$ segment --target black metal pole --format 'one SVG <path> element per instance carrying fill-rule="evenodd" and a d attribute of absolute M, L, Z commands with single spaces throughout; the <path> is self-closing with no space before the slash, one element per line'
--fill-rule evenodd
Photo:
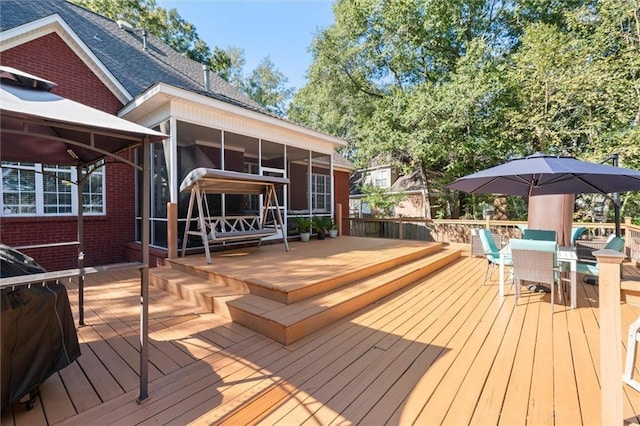
<path fill-rule="evenodd" d="M 142 174 L 142 182 L 139 182 L 138 190 L 142 189 L 141 210 L 142 219 L 141 223 L 142 265 L 140 269 L 141 275 L 141 291 L 140 342 L 140 391 L 136 402 L 141 403 L 149 397 L 148 392 L 148 352 L 149 348 L 148 339 L 149 285 L 149 258 L 150 226 L 149 222 L 150 212 L 150 142 L 148 137 L 145 137 L 141 150 L 143 171 Z"/>
<path fill-rule="evenodd" d="M 77 239 L 78 243 L 77 254 L 77 266 L 79 270 L 82 271 L 84 264 L 84 234 L 83 211 L 83 191 L 84 175 L 82 166 L 77 166 L 76 186 L 77 194 Z M 84 320 L 84 276 L 82 272 L 80 272 L 78 279 L 79 326 L 85 325 Z"/>
<path fill-rule="evenodd" d="M 614 208 L 615 233 L 616 237 L 621 237 L 620 209 L 620 196 L 618 192 L 613 194 Z M 611 155 L 612 163 L 614 167 L 618 167 L 618 155 L 619 154 L 615 153 Z"/>

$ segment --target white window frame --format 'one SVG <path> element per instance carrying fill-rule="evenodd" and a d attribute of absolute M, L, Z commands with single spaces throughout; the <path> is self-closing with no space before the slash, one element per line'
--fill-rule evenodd
<path fill-rule="evenodd" d="M 390 169 L 381 169 L 379 170 L 375 170 L 371 172 L 371 180 L 374 187 L 383 188 L 390 188 Z"/>
<path fill-rule="evenodd" d="M 41 163 L 4 163 L 3 161 L 2 166 L 9 166 L 12 168 L 18 168 L 22 170 L 34 170 L 35 202 L 35 212 L 25 213 L 12 213 L 8 210 L 5 210 L 4 201 L 4 179 L 0 179 L 0 193 L 2 196 L 0 199 L 0 217 L 10 218 L 11 217 L 54 217 L 77 216 L 78 195 L 76 187 L 74 183 L 70 191 L 71 197 L 71 211 L 60 213 L 45 213 L 44 180 L 44 174 L 58 170 L 64 173 L 70 171 L 70 178 L 71 182 L 77 182 L 77 169 L 73 167 L 66 168 L 62 166 L 45 165 Z M 89 211 L 86 206 L 83 210 L 83 215 L 96 216 L 102 216 L 106 215 L 106 179 L 104 167 L 100 167 L 94 173 L 102 174 L 102 212 Z"/>
<path fill-rule="evenodd" d="M 312 197 L 312 211 L 322 211 L 331 212 L 331 175 L 312 173 L 312 185 L 311 189 Z M 324 189 L 323 193 L 318 191 L 318 183 L 319 179 L 323 181 Z M 321 195 L 324 200 L 324 205 L 319 207 L 318 200 Z"/>

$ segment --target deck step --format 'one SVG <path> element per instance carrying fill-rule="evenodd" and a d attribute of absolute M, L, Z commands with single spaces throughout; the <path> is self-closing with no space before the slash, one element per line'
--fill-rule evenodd
<path fill-rule="evenodd" d="M 422 278 L 460 258 L 462 252 L 456 248 L 447 248 L 426 257 L 411 261 L 350 283 L 290 304 L 279 302 L 254 294 L 222 296 L 233 321 L 259 332 L 277 341 L 287 345 L 311 333 L 396 291 Z"/>
<path fill-rule="evenodd" d="M 238 296 L 248 293 L 246 289 L 244 290 L 227 286 L 223 280 L 217 280 L 215 278 L 206 279 L 169 267 L 158 267 L 150 269 L 149 280 L 150 284 L 167 292 L 189 301 L 211 312 L 215 312 L 224 316 L 229 316 L 226 305 L 218 303 L 224 298 Z M 216 305 L 216 297 L 219 301 Z"/>
<path fill-rule="evenodd" d="M 285 288 L 271 285 L 267 280 L 255 279 L 222 273 L 214 268 L 204 269 L 194 265 L 186 265 L 180 262 L 168 260 L 167 263 L 171 268 L 199 276 L 203 279 L 223 283 L 231 288 L 267 298 L 279 302 L 290 304 L 330 291 L 358 280 L 373 276 L 403 264 L 427 257 L 442 250 L 442 243 L 430 243 L 418 249 L 413 248 L 391 257 L 372 257 L 369 262 L 363 262 L 345 272 L 340 271 L 328 277 L 311 280 L 306 279 L 298 284 L 293 284 Z"/>

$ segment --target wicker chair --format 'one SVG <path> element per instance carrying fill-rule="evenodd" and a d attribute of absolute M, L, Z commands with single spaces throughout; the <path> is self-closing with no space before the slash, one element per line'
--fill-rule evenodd
<path fill-rule="evenodd" d="M 520 294 L 520 287 L 521 281 L 527 281 L 549 285 L 551 289 L 551 305 L 552 313 L 555 300 L 554 284 L 559 280 L 558 291 L 560 299 L 562 301 L 563 281 L 569 282 L 569 279 L 562 278 L 558 267 L 557 256 L 557 244 L 553 241 L 526 240 L 520 239 L 511 239 L 510 242 L 512 264 L 512 272 L 516 288 L 516 304 Z"/>

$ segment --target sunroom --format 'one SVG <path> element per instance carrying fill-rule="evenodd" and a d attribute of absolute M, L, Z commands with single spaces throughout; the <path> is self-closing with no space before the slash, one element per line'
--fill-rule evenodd
<path fill-rule="evenodd" d="M 289 178 L 289 184 L 278 188 L 277 196 L 286 231 L 292 227 L 291 218 L 299 217 L 335 216 L 335 204 L 348 204 L 348 194 L 344 194 L 344 200 L 335 198 L 334 187 L 348 187 L 349 168 L 334 162 L 335 150 L 345 145 L 344 141 L 245 106 L 238 106 L 219 95 L 204 91 L 197 93 L 163 83 L 157 83 L 124 107 L 119 116 L 165 132 L 171 136 L 164 144 L 156 144 L 152 151 L 152 169 L 151 244 L 160 249 L 169 247 L 167 204 L 178 203 L 178 245 L 181 246 L 188 212 L 189 193 L 179 193 L 180 183 L 189 172 L 200 167 L 266 176 Z M 222 194 L 209 194 L 206 198 L 209 214 L 217 217 L 262 215 L 262 201 L 258 195 Z M 204 243 L 196 237 L 188 241 L 188 249 L 200 249 Z M 282 239 L 281 231 L 269 238 Z M 138 207 L 136 213 L 138 225 L 141 215 Z M 136 226 L 138 241 L 140 227 Z"/>

